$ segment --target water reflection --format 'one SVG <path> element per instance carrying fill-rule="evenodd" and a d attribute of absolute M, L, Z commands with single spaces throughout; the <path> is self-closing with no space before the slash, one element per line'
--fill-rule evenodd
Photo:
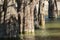
<path fill-rule="evenodd" d="M 35 36 L 33 36 L 29 35 L 31 36 L 26 35 L 28 36 L 24 36 L 24 40 L 35 40 Z"/>
<path fill-rule="evenodd" d="M 52 36 L 43 37 L 39 36 L 27 36 L 25 37 L 24 35 L 23 39 L 19 38 L 0 38 L 0 40 L 60 40 L 60 35 L 59 37 L 55 36 L 56 37 Z"/>

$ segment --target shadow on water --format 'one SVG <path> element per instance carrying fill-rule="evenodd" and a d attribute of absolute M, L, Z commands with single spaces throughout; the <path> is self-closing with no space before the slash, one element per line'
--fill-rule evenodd
<path fill-rule="evenodd" d="M 37 36 L 36 35 L 35 40 L 60 40 L 60 37 L 59 37 L 55 36 L 57 37 L 51 36 L 43 37 Z"/>
<path fill-rule="evenodd" d="M 23 36 L 25 35 L 21 36 L 18 38 L 19 37 L 15 38 L 0 38 L 0 40 L 60 40 L 60 36 L 43 36 L 43 37 L 39 35 L 35 36 L 37 35 L 31 36 L 28 35 L 27 37 L 27 35 Z M 54 30 L 57 30 L 56 32 L 58 31 L 59 33 L 58 29 L 59 31 L 60 29 L 60 28 L 49 28 L 45 30 L 49 30 L 55 32 Z M 60 19 L 59 17 L 58 22 Z M 38 30 L 41 31 L 41 30 L 42 29 Z M 40 34 L 39 31 L 38 33 Z M 51 23 L 50 21 L 49 23 Z M 56 22 L 55 21 L 55 23 L 56 23 Z M 60 22 L 59 21 L 59 23 L 60 23 Z M 0 24 L 0 26 L 1 26 L 1 25 Z"/>
<path fill-rule="evenodd" d="M 23 37 L 23 39 L 19 38 L 0 38 L 0 40 L 60 40 L 60 36 L 56 37 L 58 36 L 53 37 L 55 36 L 49 36 L 45 37 L 37 36 L 29 36 L 27 37 Z"/>

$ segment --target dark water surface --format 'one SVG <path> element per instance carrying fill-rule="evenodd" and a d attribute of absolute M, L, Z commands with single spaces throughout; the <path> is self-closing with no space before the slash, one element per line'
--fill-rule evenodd
<path fill-rule="evenodd" d="M 38 36 L 29 36 L 31 37 L 27 36 L 29 37 L 17 38 L 0 38 L 0 40 L 60 40 L 60 36 L 56 37 L 58 36 L 53 37 L 53 36 L 44 37 Z"/>
<path fill-rule="evenodd" d="M 29 37 L 29 35 L 25 36 L 27 35 L 23 36 L 25 35 L 15 38 L 0 38 L 0 40 L 60 40 L 60 18 L 59 18 L 55 21 L 53 22 L 49 21 L 51 22 L 47 21 L 50 19 L 46 19 L 46 27 L 45 25 L 46 31 L 44 33 L 48 32 L 47 33 L 45 36 L 41 36 L 41 29 L 35 30 L 35 35 L 33 36 L 30 35 Z M 1 36 L 3 36 L 2 33 L 1 34 L 0 32 Z M 1 28 L 0 30 L 2 30 Z M 47 34 L 48 36 L 46 36 Z M 48 34 L 49 34 L 50 35 L 48 35 Z"/>

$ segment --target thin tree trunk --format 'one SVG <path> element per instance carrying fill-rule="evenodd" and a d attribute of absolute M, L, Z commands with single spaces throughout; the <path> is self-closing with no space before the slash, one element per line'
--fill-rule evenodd
<path fill-rule="evenodd" d="M 4 0 L 3 6 L 4 16 L 4 23 L 3 23 L 5 27 L 4 28 L 5 31 L 4 32 L 6 37 L 7 32 L 6 34 L 6 27 L 7 29 L 6 22 L 6 18 L 7 6 L 7 0 Z"/>
<path fill-rule="evenodd" d="M 33 13 L 34 13 L 34 7 L 36 3 L 35 3 L 35 0 L 16 0 L 17 1 L 18 8 L 17 11 L 18 11 L 19 17 L 18 17 L 20 21 L 19 23 L 20 25 L 20 32 L 24 31 L 25 33 L 33 33 L 34 32 L 34 16 Z M 22 20 L 22 19 L 24 19 Z M 22 22 L 20 23 L 20 22 Z M 24 4 L 23 4 L 24 3 Z M 24 20 L 24 21 L 23 21 Z"/>
<path fill-rule="evenodd" d="M 18 8 L 17 9 L 18 15 L 18 19 L 19 23 L 20 33 L 24 32 L 23 31 L 23 17 L 24 13 L 23 10 L 24 4 L 24 0 L 16 0 L 17 2 Z"/>
<path fill-rule="evenodd" d="M 58 10 L 57 5 L 57 1 L 55 0 L 49 0 L 49 5 L 48 12 L 48 16 L 51 21 L 56 19 L 57 18 Z"/>
<path fill-rule="evenodd" d="M 45 27 L 45 22 L 44 11 L 44 0 L 40 0 L 39 3 L 39 8 L 38 12 L 39 10 L 38 16 L 39 20 L 38 18 L 39 22 L 39 25 L 43 27 L 40 28 L 44 29 Z"/>
<path fill-rule="evenodd" d="M 34 9 L 34 23 L 35 29 L 39 29 L 40 25 L 39 26 L 38 15 L 38 4 L 37 4 Z"/>
<path fill-rule="evenodd" d="M 6 28 L 3 23 L 4 23 L 4 15 L 3 6 L 4 2 L 3 4 L 4 1 L 1 0 L 0 3 L 0 37 L 4 37 L 6 33 L 5 27 Z"/>
<path fill-rule="evenodd" d="M 20 15 L 21 19 L 20 30 L 21 34 L 23 31 L 23 13 L 24 15 L 23 10 L 23 1 L 25 0 L 21 0 L 22 3 L 21 4 Z"/>

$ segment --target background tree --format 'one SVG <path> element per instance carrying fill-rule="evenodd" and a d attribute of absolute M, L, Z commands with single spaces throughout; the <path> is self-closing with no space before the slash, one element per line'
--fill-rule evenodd
<path fill-rule="evenodd" d="M 48 7 L 49 5 L 48 10 L 48 18 L 51 20 L 55 20 L 57 18 L 58 12 L 57 4 L 57 0 L 49 0 L 49 4 Z"/>
<path fill-rule="evenodd" d="M 0 37 L 4 37 L 6 34 L 6 29 L 5 31 L 6 27 L 4 25 L 4 13 L 3 8 L 4 0 L 0 0 Z"/>
<path fill-rule="evenodd" d="M 25 10 L 25 31 L 28 33 L 34 33 L 34 11 L 35 5 L 40 1 L 38 0 L 26 0 L 25 3 L 26 3 Z"/>
<path fill-rule="evenodd" d="M 15 8 L 15 0 L 4 0 L 3 8 L 4 14 L 4 23 L 6 35 L 6 37 L 16 37 L 18 35 L 18 31 L 16 30 L 18 30 L 18 26 L 17 19 L 18 21 L 17 12 Z"/>
<path fill-rule="evenodd" d="M 39 26 L 38 15 L 38 3 L 40 2 L 38 2 L 35 7 L 34 10 L 34 23 L 35 29 L 39 29 L 40 25 Z"/>
<path fill-rule="evenodd" d="M 23 32 L 23 28 L 24 24 L 23 23 L 24 11 L 24 6 L 25 8 L 24 1 L 26 0 L 16 0 L 17 4 L 17 9 L 18 17 L 19 29 L 19 33 L 22 33 Z M 25 23 L 25 20 L 24 21 Z"/>
<path fill-rule="evenodd" d="M 39 3 L 38 15 L 38 18 L 39 24 L 43 30 L 44 28 L 45 30 L 45 22 L 44 11 L 44 0 L 40 0 Z"/>

